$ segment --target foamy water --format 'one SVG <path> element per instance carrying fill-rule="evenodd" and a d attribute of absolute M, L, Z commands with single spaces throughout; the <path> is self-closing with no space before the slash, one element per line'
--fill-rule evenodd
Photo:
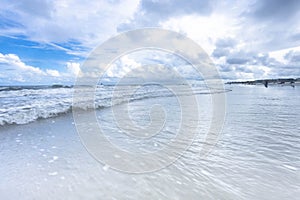
<path fill-rule="evenodd" d="M 74 88 L 70 87 L 61 87 L 57 88 L 52 86 L 18 86 L 13 87 L 0 87 L 0 125 L 11 124 L 24 124 L 35 121 L 37 119 L 53 117 L 71 111 L 73 100 L 73 92 Z M 133 86 L 106 86 L 100 85 L 95 88 L 95 105 L 93 105 L 96 109 L 108 107 L 112 106 L 112 98 L 114 98 L 114 104 L 118 104 L 123 103 L 129 100 L 131 101 L 149 98 L 173 96 L 173 94 L 165 88 L 159 85 L 152 84 L 150 85 L 146 85 L 137 90 L 132 94 Z M 204 94 L 222 91 L 222 89 L 208 89 L 203 84 L 199 85 L 193 85 L 193 94 Z M 188 91 L 180 90 L 180 85 L 178 85 L 179 91 L 178 95 L 186 95 Z M 78 89 L 81 90 L 84 98 L 85 87 Z M 85 101 L 84 99 L 82 106 L 85 109 Z"/>

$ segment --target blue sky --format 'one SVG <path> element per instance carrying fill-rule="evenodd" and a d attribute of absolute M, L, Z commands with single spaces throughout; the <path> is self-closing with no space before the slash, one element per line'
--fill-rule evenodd
<path fill-rule="evenodd" d="M 57 1 L 43 0 L 0 0 L 0 85 L 19 84 L 34 84 L 73 83 L 82 63 L 90 51 L 109 38 L 125 31 L 141 28 L 152 27 L 158 27 L 179 32 L 189 37 L 199 44 L 207 52 L 218 68 L 222 77 L 227 80 L 287 77 L 300 77 L 300 0 L 259 0 L 255 1 L 237 0 L 226 1 L 216 0 L 192 0 L 188 1 L 174 0 L 126 0 L 122 1 L 118 0 L 89 1 L 83 0 L 63 0 Z M 119 76 L 121 71 L 125 68 L 143 63 L 141 56 L 127 55 L 117 63 L 117 67 L 109 72 L 110 77 Z M 168 62 L 173 66 L 179 65 L 181 62 L 176 63 L 177 59 L 172 60 L 168 55 L 151 53 L 156 60 Z M 191 70 L 181 71 L 188 77 Z"/>

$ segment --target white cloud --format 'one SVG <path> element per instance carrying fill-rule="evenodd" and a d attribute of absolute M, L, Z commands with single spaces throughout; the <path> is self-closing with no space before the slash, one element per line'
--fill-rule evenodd
<path fill-rule="evenodd" d="M 71 76 L 72 75 L 77 76 L 79 74 L 80 70 L 80 63 L 72 62 L 67 62 L 67 66 L 66 64 L 67 69 Z"/>
<path fill-rule="evenodd" d="M 28 65 L 21 60 L 18 55 L 12 54 L 0 54 L 0 85 L 13 84 L 18 84 L 22 83 L 27 84 L 45 84 L 62 83 L 66 83 L 70 84 L 73 83 L 76 77 L 80 70 L 80 63 L 70 62 L 66 62 L 66 70 L 62 72 L 52 69 L 42 69 L 32 66 Z"/>
<path fill-rule="evenodd" d="M 283 1 L 279 0 L 264 0 L 252 2 L 235 0 L 231 1 L 223 1 L 219 0 L 211 1 L 204 0 L 200 2 L 199 0 L 182 1 L 178 0 L 170 1 L 133 0 L 115 1 L 106 0 L 98 1 L 65 0 L 57 1 L 22 0 L 24 1 L 13 0 L 1 2 L 0 12 L 1 20 L 6 25 L 0 28 L 0 35 L 9 36 L 23 36 L 29 40 L 47 44 L 73 55 L 87 55 L 88 51 L 115 34 L 120 31 L 146 27 L 160 27 L 181 32 L 195 41 L 213 58 L 223 77 L 232 79 L 236 78 L 243 79 L 256 78 L 272 76 L 300 76 L 299 68 L 294 58 L 289 60 L 286 56 L 291 50 L 296 51 L 295 47 L 300 46 L 300 4 L 298 0 Z M 149 60 L 157 60 L 156 64 L 169 63 L 172 67 L 182 65 L 179 60 L 169 56 L 163 56 L 156 54 L 148 54 L 149 57 L 144 59 L 130 56 L 122 58 L 117 67 L 113 68 L 106 73 L 110 77 L 119 77 L 129 72 L 134 66 L 138 69 L 142 65 L 148 64 Z M 7 57 L 5 62 L 31 73 L 41 76 L 64 77 L 74 77 L 80 72 L 80 64 L 73 61 L 66 63 L 66 72 L 51 69 L 45 70 L 26 65 L 11 55 Z M 193 74 L 191 69 L 186 67 L 179 72 L 187 76 Z M 22 80 L 22 76 L 15 74 L 15 79 Z M 11 57 L 12 61 L 7 58 Z"/>
<path fill-rule="evenodd" d="M 189 37 L 195 41 L 210 55 L 213 51 L 215 47 L 215 43 L 219 38 L 223 38 L 224 36 L 228 36 L 235 37 L 235 31 L 236 27 L 232 26 L 235 20 L 224 15 L 213 14 L 209 16 L 200 16 L 195 14 L 193 15 L 187 15 L 180 17 L 175 17 L 168 20 L 160 24 L 162 27 L 170 30 L 174 30 L 185 34 Z"/>
<path fill-rule="evenodd" d="M 46 73 L 51 76 L 55 77 L 59 77 L 60 75 L 60 74 L 57 70 L 47 69 L 46 68 Z"/>
<path fill-rule="evenodd" d="M 9 26 L 0 29 L 0 35 L 25 35 L 25 37 L 33 41 L 52 44 L 55 47 L 64 49 L 69 53 L 77 53 L 81 51 L 81 48 L 93 48 L 101 42 L 117 33 L 116 27 L 120 24 L 131 18 L 136 9 L 138 4 L 138 0 L 125 0 L 120 3 L 112 1 L 94 1 L 68 0 L 52 1 L 26 0 L 22 1 L 16 0 L 13 0 L 1 3 L 0 14 L 3 19 L 2 20 L 12 21 L 20 26 Z M 68 43 L 70 49 L 62 47 L 63 45 Z"/>
<path fill-rule="evenodd" d="M 20 60 L 20 59 L 17 55 L 13 54 L 1 54 L 0 52 L 0 63 L 4 68 L 4 70 L 14 70 L 16 69 L 22 71 L 26 71 L 26 72 L 35 74 L 40 75 L 45 75 L 45 71 L 44 73 L 41 69 L 27 65 Z"/>
<path fill-rule="evenodd" d="M 126 75 L 132 71 L 132 70 L 141 66 L 142 64 L 131 58 L 127 55 L 126 55 L 124 56 L 123 56 L 110 65 L 106 72 L 105 73 L 107 77 L 120 78 L 124 77 Z"/>
<path fill-rule="evenodd" d="M 134 18 L 122 28 L 130 28 L 148 26 L 157 26 L 183 33 L 198 43 L 209 55 L 213 55 L 213 59 L 224 77 L 231 79 L 237 78 L 242 79 L 287 76 L 300 76 L 298 68 L 291 61 L 284 58 L 291 48 L 294 49 L 300 47 L 300 21 L 298 20 L 300 16 L 300 3 L 296 0 L 287 1 L 275 0 L 263 0 L 255 2 L 243 1 L 215 1 L 208 3 L 204 0 L 203 11 L 197 10 L 198 1 L 186 1 L 182 2 L 174 1 L 150 1 L 143 0 Z M 222 47 L 217 42 L 227 38 L 232 38 L 232 46 Z M 270 56 L 261 59 L 258 55 L 268 55 L 270 51 Z M 282 53 L 273 53 L 278 50 Z"/>
<path fill-rule="evenodd" d="M 143 50 L 139 51 L 136 51 L 124 56 L 123 56 L 110 65 L 104 77 L 117 78 L 118 80 L 123 79 L 127 81 L 133 80 L 136 81 L 161 82 L 168 82 L 177 81 L 180 79 L 185 80 L 191 78 L 201 78 L 201 74 L 200 74 L 190 65 L 184 60 L 178 56 L 171 53 L 158 50 Z"/>

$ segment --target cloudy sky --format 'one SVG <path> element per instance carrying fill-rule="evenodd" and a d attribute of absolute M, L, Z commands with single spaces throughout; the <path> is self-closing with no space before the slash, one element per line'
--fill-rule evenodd
<path fill-rule="evenodd" d="M 139 28 L 158 27 L 179 32 L 194 40 L 203 48 L 215 63 L 223 79 L 230 80 L 271 78 L 282 77 L 300 77 L 300 0 L 233 0 L 229 1 L 215 0 L 122 0 L 104 0 L 100 1 L 74 0 L 61 0 L 57 1 L 47 0 L 0 0 L 0 85 L 19 84 L 73 83 L 82 63 L 90 51 L 109 38 L 123 32 Z M 119 68 L 109 71 L 108 75 L 112 77 L 120 75 L 121 66 L 127 66 L 143 64 L 141 60 L 137 61 L 135 56 L 126 55 L 119 62 Z M 180 65 L 180 60 L 177 64 L 175 59 L 166 58 L 161 54 L 147 53 L 157 60 L 162 60 L 172 63 L 172 66 Z M 186 69 L 184 73 L 188 75 L 189 69 Z"/>

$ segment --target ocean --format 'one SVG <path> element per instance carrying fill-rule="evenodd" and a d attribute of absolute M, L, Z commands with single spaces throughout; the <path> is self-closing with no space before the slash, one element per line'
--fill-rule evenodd
<path fill-rule="evenodd" d="M 207 87 L 202 83 L 193 83 L 192 87 L 197 100 L 200 120 L 196 137 L 191 138 L 191 145 L 185 148 L 181 156 L 173 162 L 155 171 L 136 174 L 125 172 L 112 165 L 96 160 L 87 147 L 83 145 L 76 130 L 76 125 L 72 113 L 74 88 L 67 86 L 20 86 L 0 87 L 0 195 L 1 199 L 197 199 L 299 199 L 300 189 L 300 87 L 276 86 L 265 87 L 261 86 L 225 85 L 225 90 Z M 189 95 L 183 86 L 178 85 L 176 95 L 157 84 L 149 84 L 131 94 L 133 86 L 129 85 L 120 86 L 116 93 L 114 85 L 100 85 L 95 88 L 94 106 L 96 117 L 103 133 L 111 143 L 127 152 L 150 153 L 162 151 L 176 136 L 180 127 L 182 107 L 178 102 L 177 96 Z M 226 117 L 216 144 L 211 145 L 211 152 L 205 156 L 200 154 L 205 145 L 205 138 L 210 127 L 213 108 L 211 94 L 224 93 L 226 97 Z M 136 138 L 119 130 L 120 124 L 116 123 L 116 113 L 121 113 L 125 110 L 129 112 L 132 123 L 138 127 L 146 127 L 157 118 L 166 118 L 158 133 L 148 138 Z M 151 110 L 154 105 L 161 106 L 164 111 L 151 120 Z M 103 148 L 107 157 L 117 157 L 115 153 Z M 188 113 L 193 114 L 196 105 L 187 105 Z M 183 129 L 187 132 L 194 130 L 192 125 Z M 134 130 L 132 124 L 128 124 L 128 130 Z M 122 122 L 126 122 L 126 118 L 118 119 Z M 91 109 L 83 106 L 83 111 Z"/>

